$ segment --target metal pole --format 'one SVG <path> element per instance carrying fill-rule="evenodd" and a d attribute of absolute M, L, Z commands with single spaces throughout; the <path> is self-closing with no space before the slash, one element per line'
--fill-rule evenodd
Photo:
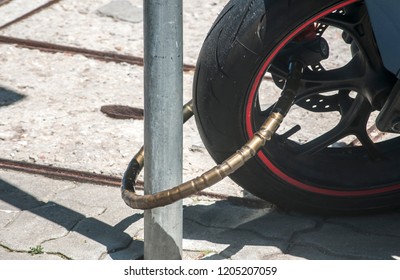
<path fill-rule="evenodd" d="M 144 87 L 145 127 L 144 131 L 145 153 L 144 175 L 145 185 L 145 194 L 155 193 L 177 185 L 182 182 L 182 124 L 183 85 L 182 10 L 182 0 L 143 0 L 144 14 Z M 144 211 L 144 258 L 150 260 L 182 259 L 182 203 L 181 201 L 168 206 Z"/>

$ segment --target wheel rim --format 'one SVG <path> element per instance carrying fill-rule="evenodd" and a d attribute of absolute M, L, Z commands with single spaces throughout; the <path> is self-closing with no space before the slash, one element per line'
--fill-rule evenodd
<path fill-rule="evenodd" d="M 366 130 L 366 125 L 373 110 L 372 101 L 368 93 L 373 85 L 363 85 L 366 78 L 374 77 L 380 73 L 381 68 L 374 72 L 373 66 L 380 62 L 379 58 L 373 55 L 366 42 L 355 34 L 351 34 L 354 24 L 345 18 L 336 15 L 337 11 L 358 1 L 352 0 L 343 2 L 320 13 L 303 24 L 286 37 L 264 62 L 253 83 L 246 102 L 246 111 L 245 116 L 247 137 L 251 138 L 268 110 L 262 111 L 260 107 L 258 92 L 262 80 L 267 69 L 275 75 L 279 77 L 279 69 L 273 68 L 273 61 L 284 47 L 304 30 L 316 22 L 320 22 L 320 27 L 324 28 L 328 25 L 335 26 L 349 33 L 353 39 L 357 41 L 358 51 L 354 54 L 349 63 L 337 70 L 327 71 L 319 71 L 320 66 L 305 72 L 301 94 L 296 103 L 300 107 L 323 113 L 327 112 L 338 111 L 340 115 L 338 123 L 325 133 L 306 143 L 300 145 L 289 139 L 288 135 L 298 132 L 298 126 L 274 138 L 257 156 L 261 163 L 282 180 L 300 189 L 314 193 L 332 196 L 367 196 L 400 190 L 400 176 L 395 173 L 396 158 L 400 158 L 400 150 L 392 148 L 399 144 L 398 138 L 375 144 L 370 138 Z M 355 135 L 362 146 L 352 147 L 332 148 L 332 144 L 349 135 Z M 332 95 L 321 94 L 332 91 L 337 91 Z M 352 92 L 357 92 L 357 96 L 351 96 Z M 354 74 L 348 79 L 349 73 Z"/>

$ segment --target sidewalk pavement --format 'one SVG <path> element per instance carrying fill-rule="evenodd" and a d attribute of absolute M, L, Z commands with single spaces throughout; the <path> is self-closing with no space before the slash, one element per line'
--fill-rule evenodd
<path fill-rule="evenodd" d="M 0 74 L 0 157 L 15 160 L 75 169 L 106 175 L 121 176 L 134 152 L 142 145 L 144 123 L 140 120 L 116 120 L 105 117 L 99 110 L 102 105 L 119 104 L 142 107 L 142 66 L 125 63 L 105 62 L 83 56 L 57 52 L 51 53 L 0 43 L 0 59 L 2 70 Z M 400 211 L 364 216 L 344 217 L 323 217 L 283 211 L 267 203 L 244 204 L 249 195 L 227 178 L 209 191 L 224 197 L 194 196 L 184 200 L 183 259 L 285 260 L 290 259 L 328 260 L 335 259 L 400 259 Z M 119 188 L 62 180 L 3 169 L 0 173 L 0 260 L 66 259 L 89 260 L 111 259 L 120 260 L 143 259 L 143 212 L 130 209 L 122 201 Z M 142 34 L 141 1 L 128 1 L 124 9 L 132 12 L 127 15 L 116 10 L 112 0 L 98 0 L 90 1 L 67 0 L 59 1 L 37 13 L 0 30 L 0 35 L 96 50 L 142 56 Z M 225 1 L 184 1 L 185 63 L 193 65 L 206 32 Z M 196 132 L 195 124 L 192 120 L 185 128 L 184 157 L 184 177 L 188 180 L 213 164 Z M 0 27 L 47 2 L 39 0 L 31 1 L 14 0 L 0 7 Z M 190 99 L 192 72 L 185 72 L 185 99 Z"/>

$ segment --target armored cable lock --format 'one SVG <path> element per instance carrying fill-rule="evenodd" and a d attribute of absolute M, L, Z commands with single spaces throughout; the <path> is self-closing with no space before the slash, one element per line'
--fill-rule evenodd
<path fill-rule="evenodd" d="M 294 60 L 289 63 L 289 73 L 284 87 L 280 97 L 268 117 L 253 137 L 234 154 L 220 164 L 217 165 L 200 176 L 170 189 L 153 194 L 139 195 L 135 192 L 136 179 L 144 165 L 144 148 L 143 146 L 130 162 L 122 180 L 121 194 L 124 201 L 128 206 L 134 209 L 151 209 L 168 205 L 190 196 L 211 186 L 217 183 L 240 168 L 250 159 L 255 156 L 260 149 L 269 141 L 279 127 L 294 102 L 299 85 L 300 78 L 303 71 L 303 63 Z M 191 100 L 183 108 L 183 121 L 185 122 L 193 116 L 193 105 Z"/>
<path fill-rule="evenodd" d="M 122 181 L 121 194 L 124 201 L 128 206 L 134 209 L 151 209 L 168 205 L 190 196 L 211 186 L 217 183 L 240 168 L 250 159 L 255 156 L 260 149 L 271 139 L 294 103 L 299 91 L 301 78 L 304 68 L 308 65 L 317 65 L 320 61 L 329 58 L 329 45 L 325 39 L 316 37 L 318 38 L 301 42 L 295 42 L 288 47 L 279 58 L 287 62 L 288 68 L 288 73 L 280 97 L 268 117 L 250 140 L 246 143 L 235 153 L 220 164 L 217 165 L 200 176 L 170 189 L 153 194 L 138 195 L 135 191 L 136 179 L 144 165 L 144 147 L 134 156 L 124 174 Z M 191 100 L 183 108 L 183 121 L 184 123 L 193 116 L 193 105 Z"/>

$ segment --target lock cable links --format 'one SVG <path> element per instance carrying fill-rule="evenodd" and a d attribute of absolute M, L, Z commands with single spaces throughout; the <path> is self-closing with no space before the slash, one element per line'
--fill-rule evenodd
<path fill-rule="evenodd" d="M 260 149 L 270 140 L 279 127 L 290 108 L 293 105 L 299 85 L 299 81 L 303 70 L 303 64 L 294 60 L 289 65 L 289 73 L 281 95 L 268 117 L 251 139 L 246 143 L 235 153 L 227 159 L 201 175 L 195 178 L 170 189 L 151 194 L 140 195 L 135 192 L 136 179 L 144 165 L 144 147 L 142 147 L 132 159 L 125 172 L 122 181 L 121 194 L 124 201 L 128 206 L 134 209 L 151 209 L 168 205 L 190 196 L 211 186 L 219 182 L 226 177 L 233 173 L 241 167 L 250 159 L 255 156 Z M 184 123 L 193 116 L 193 107 L 192 100 L 183 106 L 183 117 Z"/>

